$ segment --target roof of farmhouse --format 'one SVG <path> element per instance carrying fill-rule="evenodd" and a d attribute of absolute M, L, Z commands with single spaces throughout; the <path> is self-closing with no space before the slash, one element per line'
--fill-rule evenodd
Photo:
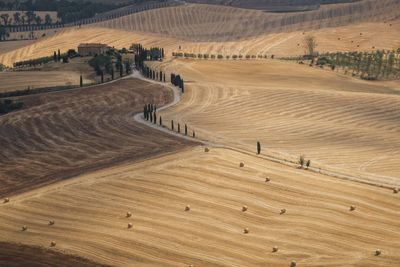
<path fill-rule="evenodd" d="M 106 47 L 108 46 L 106 44 L 96 43 L 84 43 L 82 44 L 81 44 L 77 47 L 82 48 L 86 48 L 84 47 L 88 48 L 91 47 L 89 48 Z"/>

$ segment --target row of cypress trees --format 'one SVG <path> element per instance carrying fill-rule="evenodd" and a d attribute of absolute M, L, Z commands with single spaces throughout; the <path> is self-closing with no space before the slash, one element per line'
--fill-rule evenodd
<path fill-rule="evenodd" d="M 163 126 L 163 121 L 161 115 L 157 120 L 157 109 L 155 105 L 153 104 L 145 104 L 143 110 L 143 115 L 144 119 L 150 122 L 155 124 L 159 123 L 160 126 Z M 187 124 L 184 124 L 184 127 L 183 132 L 185 136 L 189 136 L 189 130 Z M 175 124 L 173 120 L 171 120 L 171 130 L 175 132 Z M 179 122 L 177 125 L 177 132 L 181 134 L 181 126 Z M 192 137 L 195 138 L 196 136 L 194 129 L 192 132 Z"/>
<path fill-rule="evenodd" d="M 171 75 L 171 83 L 175 86 L 179 87 L 182 91 L 183 94 L 184 92 L 184 81 L 181 77 L 180 75 L 177 75 L 173 73 Z"/>
<path fill-rule="evenodd" d="M 184 124 L 184 132 L 183 132 L 185 136 L 188 136 L 189 134 L 188 128 L 187 124 Z M 171 120 L 171 130 L 174 131 L 175 131 L 175 124 L 173 120 Z M 177 132 L 180 133 L 181 133 L 181 127 L 180 123 L 177 123 Z M 194 129 L 192 132 L 192 137 L 195 138 L 196 136 Z"/>

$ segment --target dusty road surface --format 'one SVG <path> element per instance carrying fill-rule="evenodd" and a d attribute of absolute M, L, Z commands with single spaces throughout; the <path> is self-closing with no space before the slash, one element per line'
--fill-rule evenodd
<path fill-rule="evenodd" d="M 20 98 L 25 102 L 26 108 L 0 117 L 0 180 L 2 185 L 0 189 L 0 196 L 3 197 L 76 175 L 80 173 L 107 166 L 121 161 L 147 158 L 160 153 L 165 153 L 181 149 L 191 144 L 191 142 L 178 139 L 151 129 L 134 121 L 133 115 L 142 111 L 144 103 L 152 103 L 160 107 L 173 99 L 172 91 L 165 87 L 148 83 L 137 79 L 126 79 L 110 84 L 84 89 L 48 94 L 36 95 Z"/>
<path fill-rule="evenodd" d="M 0 204 L 0 235 L 4 241 L 47 247 L 52 240 L 58 243 L 54 249 L 88 258 L 96 262 L 121 266 L 290 266 L 292 259 L 300 266 L 368 266 L 397 267 L 400 260 L 400 200 L 400 195 L 389 190 L 336 179 L 307 171 L 270 162 L 252 154 L 240 153 L 232 150 L 212 147 L 207 154 L 203 146 L 134 164 L 125 164 L 101 170 L 37 189 L 11 198 L 9 203 Z M 55 224 L 49 227 L 48 220 L 54 220 Z M 27 231 L 20 231 L 23 225 L 27 226 Z M 381 255 L 375 256 L 377 250 L 381 250 Z M 274 245 L 279 249 L 273 253 Z M 356 210 L 350 211 L 352 205 Z"/>

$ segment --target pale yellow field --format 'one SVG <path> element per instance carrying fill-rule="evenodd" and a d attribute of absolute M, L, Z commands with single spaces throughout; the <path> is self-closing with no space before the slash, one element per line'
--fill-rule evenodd
<path fill-rule="evenodd" d="M 186 91 L 180 104 L 162 113 L 167 122 L 172 119 L 182 123 L 186 123 L 196 130 L 198 137 L 255 152 L 256 142 L 261 141 L 265 153 L 295 161 L 303 154 L 312 161 L 314 166 L 320 167 L 324 170 L 334 170 L 339 173 L 351 174 L 353 178 L 380 185 L 393 186 L 400 186 L 400 112 L 400 82 L 392 83 L 388 86 L 363 81 L 337 74 L 329 70 L 322 70 L 303 65 L 275 60 L 259 61 L 204 61 L 176 60 L 162 63 L 159 67 L 168 73 L 172 72 L 179 73 L 186 82 Z"/>
<path fill-rule="evenodd" d="M 0 241 L 39 246 L 85 257 L 99 263 L 121 266 L 289 266 L 293 259 L 300 266 L 368 266 L 397 267 L 400 261 L 400 193 L 394 195 L 392 187 L 400 187 L 400 81 L 367 82 L 331 71 L 279 60 L 202 60 L 172 59 L 171 52 L 205 53 L 219 55 L 263 55 L 290 56 L 304 54 L 303 40 L 306 35 L 315 35 L 319 51 L 369 51 L 375 49 L 396 49 L 400 47 L 400 4 L 397 0 L 365 1 L 356 4 L 330 5 L 314 12 L 280 14 L 205 5 L 187 5 L 144 12 L 86 27 L 65 29 L 27 46 L 0 54 L 0 63 L 10 65 L 17 61 L 49 55 L 59 49 L 63 52 L 87 42 L 99 42 L 120 48 L 139 42 L 145 47 L 163 47 L 168 55 L 164 62 L 152 62 L 148 65 L 169 75 L 173 72 L 181 75 L 185 81 L 185 91 L 179 104 L 158 112 L 167 128 L 172 120 L 196 131 L 197 138 L 214 143 L 207 154 L 201 146 L 186 148 L 168 155 L 151 129 L 133 120 L 136 108 L 148 100 L 148 89 L 131 93 L 130 80 L 125 80 L 127 87 L 123 88 L 116 83 L 103 102 L 79 106 L 107 113 L 110 122 L 99 120 L 92 123 L 112 129 L 105 136 L 127 136 L 133 138 L 146 148 L 137 151 L 144 154 L 149 147 L 154 148 L 154 158 L 124 164 L 81 175 L 17 195 L 11 195 L 9 204 L 0 202 Z M 71 114 L 80 113 L 71 120 L 80 130 L 74 133 L 72 128 L 64 133 L 76 139 L 88 126 L 85 122 L 89 117 L 77 108 L 73 98 L 67 98 Z M 56 142 L 50 141 L 52 155 L 43 154 L 57 171 L 57 159 L 65 159 L 64 136 L 55 134 Z M 79 150 L 79 154 L 95 150 L 103 156 L 109 155 L 125 138 L 114 138 L 116 142 L 101 143 Z M 293 165 L 302 154 L 311 161 L 311 170 L 300 170 Z M 30 77 L 23 74 L 12 81 L 35 81 L 49 83 L 44 76 Z M 45 170 L 28 152 L 29 164 L 39 174 Z M 27 149 L 36 146 L 47 149 L 42 143 L 24 139 Z M 47 127 L 35 127 L 38 136 L 48 136 Z M 256 156 L 256 141 L 262 143 L 262 155 Z M 1 91 L 10 77 L 3 79 L 0 73 Z M 128 100 L 135 104 L 132 108 L 122 109 Z M 113 127 L 124 117 L 127 125 Z M 69 78 L 67 71 L 63 78 L 55 75 L 57 82 Z M 9 145 L 11 153 L 25 154 Z M 126 127 L 131 123 L 140 125 L 133 130 Z M 79 82 L 79 72 L 70 78 Z M 98 94 L 86 95 L 89 102 Z M 14 122 L 11 112 L 5 119 Z M 42 72 L 47 74 L 53 70 L 51 66 Z M 15 119 L 16 130 L 22 123 Z M 126 218 L 126 212 L 132 212 L 132 217 Z M 56 241 L 56 247 L 50 247 L 51 241 Z M 383 253 L 375 256 L 377 248 Z M 29 228 L 21 232 L 23 224 Z M 248 211 L 241 211 L 246 204 Z M 50 227 L 49 220 L 56 223 Z"/>
<path fill-rule="evenodd" d="M 151 33 L 168 37 L 173 37 L 190 41 L 229 41 L 260 36 L 271 33 L 288 32 L 299 30 L 314 30 L 324 28 L 341 26 L 363 22 L 382 22 L 398 18 L 400 3 L 394 0 L 362 0 L 364 1 L 348 4 L 326 5 L 317 10 L 308 12 L 269 13 L 261 11 L 235 8 L 223 6 L 190 4 L 174 7 L 150 10 L 146 12 L 141 12 L 119 18 L 98 23 L 99 27 L 106 27 Z"/>
<path fill-rule="evenodd" d="M 390 26 L 386 23 L 365 23 L 342 27 L 322 29 L 304 33 L 300 31 L 284 33 L 270 34 L 243 40 L 222 42 L 211 41 L 207 42 L 192 42 L 145 33 L 135 32 L 104 28 L 75 28 L 61 31 L 47 38 L 41 39 L 31 45 L 27 46 L 5 53 L 0 54 L 0 63 L 10 66 L 17 61 L 51 55 L 60 48 L 63 53 L 72 48 L 76 50 L 80 43 L 93 42 L 101 42 L 118 48 L 129 47 L 134 43 L 140 43 L 147 47 L 162 46 L 165 50 L 167 56 L 171 56 L 172 52 L 206 53 L 218 55 L 259 55 L 294 56 L 304 53 L 303 39 L 307 35 L 314 35 L 318 43 L 318 51 L 322 52 L 333 51 L 352 51 L 357 50 L 366 51 L 376 49 L 394 49 L 400 47 L 400 36 L 396 33 L 400 31 L 400 21 L 396 21 Z"/>
<path fill-rule="evenodd" d="M 399 196 L 388 190 L 335 179 L 272 163 L 263 159 L 226 149 L 213 148 L 206 154 L 201 146 L 187 151 L 136 164 L 112 168 L 85 175 L 12 198 L 9 203 L 0 205 L 0 234 L 3 240 L 48 247 L 51 241 L 57 241 L 55 249 L 69 253 L 75 253 L 93 260 L 118 266 L 220 266 L 289 266 L 293 259 L 301 266 L 397 266 L 400 259 L 400 242 L 399 223 L 400 211 Z M 375 249 L 380 249 L 383 255 L 375 256 Z M 272 253 L 272 246 L 278 246 L 279 252 Z M 19 229 L 25 224 L 29 229 L 23 232 Z M 55 225 L 49 227 L 48 220 L 55 220 Z M 349 205 L 355 205 L 356 211 L 349 211 Z M 132 218 L 125 218 L 128 211 L 133 213 Z M 267 175 L 272 179 L 269 183 L 264 182 Z M 248 211 L 242 212 L 243 205 L 248 206 Z M 286 214 L 279 215 L 281 209 L 286 209 Z M 242 233 L 246 227 L 250 230 L 248 234 Z M 244 162 L 244 168 L 239 168 L 239 162 Z M 132 223 L 133 227 L 128 230 L 127 223 Z M 188 204 L 191 211 L 184 211 Z"/>
<path fill-rule="evenodd" d="M 6 92 L 11 91 L 24 90 L 28 88 L 33 89 L 47 87 L 60 86 L 79 85 L 80 81 L 80 73 L 73 71 L 24 71 L 20 72 L 0 72 L 0 92 Z M 92 83 L 93 80 L 84 77 L 84 83 Z"/>

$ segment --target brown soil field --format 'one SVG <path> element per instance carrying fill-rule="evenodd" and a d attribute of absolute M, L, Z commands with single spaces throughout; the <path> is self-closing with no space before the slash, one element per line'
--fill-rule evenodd
<path fill-rule="evenodd" d="M 204 147 L 197 147 L 190 150 L 135 164 L 128 164 L 102 170 L 28 192 L 10 199 L 9 203 L 0 205 L 0 235 L 4 241 L 47 247 L 53 239 L 57 244 L 55 249 L 82 256 L 97 262 L 119 266 L 288 266 L 294 259 L 299 266 L 398 266 L 400 259 L 399 228 L 400 209 L 399 194 L 394 194 L 389 190 L 336 179 L 270 162 L 252 154 L 246 154 L 227 149 L 211 148 L 209 153 L 204 153 Z M 48 226 L 48 220 L 55 220 L 55 225 Z M 22 225 L 27 225 L 27 231 L 21 231 Z M 278 252 L 271 252 L 274 246 L 278 246 Z M 376 249 L 381 250 L 381 255 L 375 256 Z M 245 205 L 249 208 L 245 213 L 241 210 Z M 132 217 L 126 218 L 127 212 L 132 212 Z M 349 210 L 351 205 L 356 206 L 354 211 Z M 285 214 L 280 214 L 282 208 L 287 210 Z M 240 162 L 244 162 L 244 168 L 239 167 Z M 270 177 L 270 183 L 265 182 L 266 177 Z M 246 227 L 249 231 L 248 235 L 243 232 Z M 188 204 L 191 210 L 184 211 Z M 128 223 L 132 223 L 132 228 L 128 228 Z"/>
<path fill-rule="evenodd" d="M 400 186 L 400 123 L 400 82 L 394 82 L 382 85 L 378 82 L 368 82 L 341 75 L 331 71 L 318 69 L 294 63 L 275 60 L 259 61 L 237 61 L 176 60 L 162 63 L 159 67 L 168 73 L 172 72 L 179 73 L 187 83 L 181 104 L 162 112 L 163 118 L 187 124 L 195 130 L 199 138 L 235 147 L 239 147 L 254 152 L 257 140 L 262 143 L 266 153 L 293 161 L 303 154 L 312 161 L 314 166 L 349 174 L 355 179 L 387 186 Z"/>
<path fill-rule="evenodd" d="M 35 267 L 56 266 L 75 267 L 108 266 L 102 264 L 96 263 L 77 256 L 64 254 L 54 250 L 46 249 L 40 247 L 28 246 L 20 244 L 13 244 L 0 242 L 0 266 L 11 267 L 19 267 L 24 266 Z"/>
<path fill-rule="evenodd" d="M 2 186 L 0 190 L 0 198 L 77 175 L 78 174 L 127 160 L 148 158 L 155 155 L 178 150 L 192 144 L 191 142 L 180 140 L 154 130 L 134 121 L 133 114 L 142 111 L 144 103 L 153 103 L 160 106 L 172 101 L 172 92 L 164 87 L 152 84 L 135 79 L 124 79 L 113 83 L 99 86 L 56 93 L 51 93 L 20 98 L 25 102 L 26 109 L 0 116 L 0 179 Z"/>

